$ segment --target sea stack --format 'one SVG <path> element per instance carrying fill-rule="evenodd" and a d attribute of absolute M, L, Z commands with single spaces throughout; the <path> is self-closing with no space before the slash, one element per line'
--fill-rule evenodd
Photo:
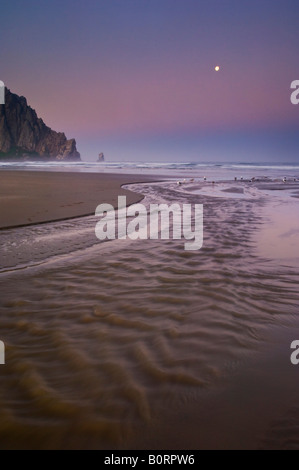
<path fill-rule="evenodd" d="M 0 105 L 0 160 L 4 160 L 24 161 L 28 160 L 43 161 L 81 161 L 80 154 L 77 150 L 75 138 L 68 140 L 63 132 L 57 132 L 49 128 L 30 106 L 28 105 L 25 97 L 11 93 L 9 89 L 5 88 L 5 104 Z"/>

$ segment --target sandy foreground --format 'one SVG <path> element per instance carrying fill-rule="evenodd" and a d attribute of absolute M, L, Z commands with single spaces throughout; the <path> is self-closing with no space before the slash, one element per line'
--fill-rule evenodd
<path fill-rule="evenodd" d="M 47 172 L 26 171 L 2 171 L 0 175 L 0 228 L 6 228 L 60 220 L 94 214 L 96 207 L 102 203 L 109 203 L 116 206 L 118 196 L 126 195 L 128 205 L 139 201 L 143 196 L 121 188 L 123 184 L 140 182 L 140 179 L 148 181 L 154 180 L 154 178 L 135 175 L 102 174 L 86 173 Z"/>

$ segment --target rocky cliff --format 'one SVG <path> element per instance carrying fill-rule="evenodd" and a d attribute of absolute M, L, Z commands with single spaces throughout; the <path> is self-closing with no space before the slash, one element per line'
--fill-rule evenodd
<path fill-rule="evenodd" d="M 65 134 L 56 132 L 46 126 L 42 119 L 38 118 L 36 113 L 27 103 L 27 99 L 12 93 L 6 87 L 5 92 L 5 105 L 0 105 L 0 160 L 8 160 L 37 160 L 80 161 L 80 155 L 76 148 L 76 143 L 75 139 L 67 140 Z"/>

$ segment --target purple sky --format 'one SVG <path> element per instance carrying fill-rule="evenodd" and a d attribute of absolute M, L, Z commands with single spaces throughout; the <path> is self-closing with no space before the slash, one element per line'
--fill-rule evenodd
<path fill-rule="evenodd" d="M 0 59 L 1 67 L 0 78 L 12 91 L 26 96 L 29 103 L 50 127 L 76 138 L 83 159 L 95 160 L 99 152 L 104 151 L 107 160 L 196 161 L 260 161 L 299 162 L 299 107 L 290 103 L 290 83 L 299 77 L 299 0 L 27 0 L 1 0 Z M 222 69 L 218 72 L 213 69 L 218 63 Z"/>

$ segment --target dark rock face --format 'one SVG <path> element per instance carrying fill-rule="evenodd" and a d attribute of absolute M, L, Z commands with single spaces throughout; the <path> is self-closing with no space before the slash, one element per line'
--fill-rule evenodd
<path fill-rule="evenodd" d="M 67 140 L 65 133 L 57 133 L 46 126 L 42 119 L 38 118 L 36 113 L 27 103 L 25 98 L 12 93 L 6 88 L 5 91 L 5 105 L 0 105 L 0 159 L 29 160 L 27 159 L 42 160 L 73 161 L 81 161 L 80 155 L 76 148 L 76 143 L 75 139 Z"/>

